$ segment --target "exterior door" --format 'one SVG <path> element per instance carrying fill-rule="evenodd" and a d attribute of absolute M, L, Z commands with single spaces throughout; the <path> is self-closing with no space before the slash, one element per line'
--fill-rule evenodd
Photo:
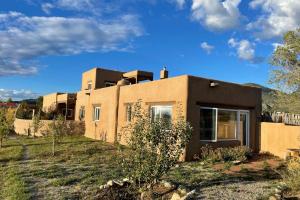
<path fill-rule="evenodd" d="M 240 111 L 240 133 L 242 137 L 242 142 L 241 140 L 242 145 L 250 147 L 249 146 L 249 126 L 250 128 L 249 123 L 249 111 Z"/>

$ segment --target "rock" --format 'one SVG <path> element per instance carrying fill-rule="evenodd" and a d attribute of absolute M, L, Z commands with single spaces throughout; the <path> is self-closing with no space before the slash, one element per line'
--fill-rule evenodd
<path fill-rule="evenodd" d="M 180 200 L 184 200 L 188 199 L 193 198 L 196 192 L 197 191 L 193 190 L 191 191 L 185 195 L 185 196 L 180 199 Z"/>
<path fill-rule="evenodd" d="M 101 190 L 106 189 L 104 188 L 108 188 L 107 187 L 106 183 L 105 185 L 102 185 L 98 188 Z"/>
<path fill-rule="evenodd" d="M 117 185 L 122 186 L 124 185 L 124 182 L 123 181 L 113 180 L 113 183 Z"/>
<path fill-rule="evenodd" d="M 271 196 L 270 195 L 269 200 L 276 200 L 278 199 L 274 196 Z"/>
<path fill-rule="evenodd" d="M 281 194 L 282 190 L 280 188 L 276 188 L 275 191 L 276 194 Z"/>
<path fill-rule="evenodd" d="M 180 200 L 181 198 L 179 194 L 175 192 L 174 192 L 172 196 L 171 200 Z"/>
<path fill-rule="evenodd" d="M 231 162 L 235 165 L 238 165 L 242 163 L 242 161 L 236 160 Z"/>
<path fill-rule="evenodd" d="M 165 186 L 164 187 L 168 188 L 172 188 L 173 186 L 173 184 L 167 181 L 163 180 L 161 183 Z"/>
<path fill-rule="evenodd" d="M 110 187 L 114 185 L 114 183 L 111 179 L 110 181 L 108 181 L 106 185 Z"/>
<path fill-rule="evenodd" d="M 179 192 L 183 195 L 186 195 L 187 194 L 187 190 L 184 186 L 180 185 L 177 190 Z"/>

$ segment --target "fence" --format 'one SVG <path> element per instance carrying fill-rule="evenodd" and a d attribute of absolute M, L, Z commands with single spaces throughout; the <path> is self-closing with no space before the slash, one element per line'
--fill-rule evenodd
<path fill-rule="evenodd" d="M 267 122 L 283 123 L 287 125 L 293 125 L 300 126 L 300 114 L 296 114 L 280 112 L 274 112 L 270 114 L 263 114 L 262 119 L 262 121 Z"/>
<path fill-rule="evenodd" d="M 274 123 L 262 122 L 261 125 L 261 139 L 260 143 L 261 148 L 261 152 L 268 152 L 281 158 L 286 158 L 288 150 L 289 149 L 299 149 L 300 147 L 300 126 L 296 126 L 286 125 L 282 123 Z"/>
<path fill-rule="evenodd" d="M 20 135 L 33 135 L 33 128 L 32 126 L 33 122 L 32 120 L 24 119 L 20 119 L 16 118 L 14 122 L 14 128 L 16 133 Z M 71 121 L 67 121 L 68 133 L 65 134 L 84 135 L 85 129 L 85 127 L 84 122 L 75 121 L 69 120 Z M 53 121 L 51 120 L 41 120 L 42 127 L 39 129 L 37 133 L 35 133 L 35 136 L 41 136 L 45 135 L 48 132 L 49 128 L 49 124 Z"/>

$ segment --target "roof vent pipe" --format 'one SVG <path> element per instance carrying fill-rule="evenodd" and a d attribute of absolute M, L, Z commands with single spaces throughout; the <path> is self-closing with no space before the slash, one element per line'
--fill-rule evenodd
<path fill-rule="evenodd" d="M 162 67 L 164 68 L 160 71 L 160 79 L 164 79 L 168 78 L 168 70 L 167 72 L 166 67 Z"/>

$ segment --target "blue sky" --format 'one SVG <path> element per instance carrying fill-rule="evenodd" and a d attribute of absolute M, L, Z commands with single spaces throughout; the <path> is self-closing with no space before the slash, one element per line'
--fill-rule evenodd
<path fill-rule="evenodd" d="M 159 71 L 165 65 L 172 76 L 188 74 L 239 83 L 252 82 L 268 86 L 268 78 L 271 67 L 268 63 L 275 46 L 280 44 L 282 35 L 287 31 L 300 27 L 300 0 L 254 0 L 250 1 L 232 0 L 142 0 L 38 0 L 9 0 L 0 2 L 0 98 L 4 99 L 10 97 L 15 99 L 30 98 L 57 91 L 68 92 L 74 92 L 80 89 L 81 73 L 96 66 L 124 71 L 128 71 L 137 69 L 153 71 L 157 77 Z"/>

